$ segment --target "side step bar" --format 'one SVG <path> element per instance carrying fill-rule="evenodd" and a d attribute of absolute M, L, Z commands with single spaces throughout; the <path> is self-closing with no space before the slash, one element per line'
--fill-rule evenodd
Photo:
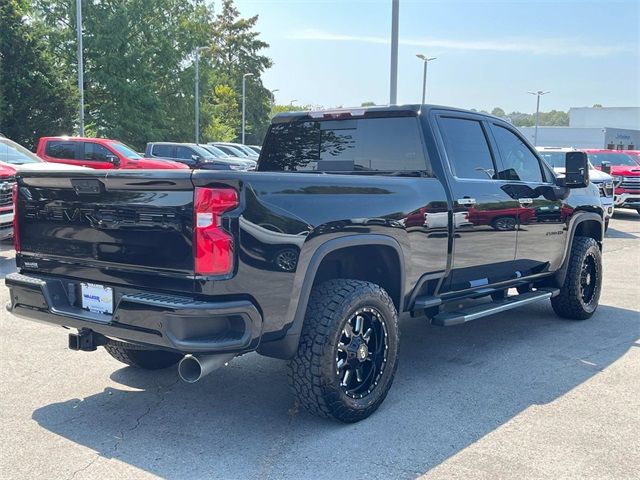
<path fill-rule="evenodd" d="M 559 289 L 540 289 L 535 291 L 508 297 L 506 299 L 474 306 L 461 310 L 453 312 L 442 312 L 432 318 L 431 324 L 441 326 L 450 326 L 465 323 L 480 318 L 509 310 L 539 301 L 554 297 L 559 294 Z"/>

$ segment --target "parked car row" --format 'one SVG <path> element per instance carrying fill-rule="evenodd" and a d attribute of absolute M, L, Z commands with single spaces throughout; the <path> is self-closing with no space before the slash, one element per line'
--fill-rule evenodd
<path fill-rule="evenodd" d="M 587 154 L 589 161 L 591 182 L 597 185 L 600 190 L 602 203 L 607 215 L 606 223 L 612 215 L 615 208 L 632 208 L 640 213 L 640 151 L 625 151 L 594 149 L 581 149 L 550 147 L 538 147 L 539 153 L 556 172 L 564 175 L 564 158 L 567 151 L 582 151 Z"/>
<path fill-rule="evenodd" d="M 194 169 L 217 170 L 255 171 L 260 147 L 226 143 L 213 143 L 203 144 L 168 142 L 151 142 L 147 144 L 144 155 L 138 153 L 131 147 L 117 140 L 100 138 L 56 136 L 40 138 L 36 155 L 24 147 L 0 134 L 0 241 L 13 236 L 14 209 L 12 195 L 16 172 L 23 171 L 113 169 Z"/>

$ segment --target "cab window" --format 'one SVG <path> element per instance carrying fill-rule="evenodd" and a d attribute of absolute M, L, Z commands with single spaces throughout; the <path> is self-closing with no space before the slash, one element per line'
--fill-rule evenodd
<path fill-rule="evenodd" d="M 494 136 L 502 161 L 502 169 L 499 173 L 499 178 L 507 180 L 530 182 L 543 182 L 544 180 L 540 163 L 538 159 L 520 137 L 510 130 L 497 124 L 493 124 L 492 129 Z"/>
<path fill-rule="evenodd" d="M 495 166 L 485 133 L 481 122 L 473 119 L 449 117 L 440 117 L 438 122 L 443 139 L 447 157 L 454 174 L 458 178 L 482 180 L 495 179 Z"/>
<path fill-rule="evenodd" d="M 103 162 L 108 162 L 108 156 L 113 156 L 112 152 L 102 145 L 92 142 L 84 142 L 84 160 L 90 161 Z"/>
<path fill-rule="evenodd" d="M 59 159 L 76 159 L 76 143 L 71 141 L 61 141 L 53 140 L 48 142 L 47 143 L 45 153 L 48 156 Z"/>

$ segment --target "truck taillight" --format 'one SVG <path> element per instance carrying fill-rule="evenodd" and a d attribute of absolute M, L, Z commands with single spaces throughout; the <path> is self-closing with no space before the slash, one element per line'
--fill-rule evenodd
<path fill-rule="evenodd" d="M 13 226 L 14 246 L 16 253 L 21 251 L 20 245 L 20 241 L 18 223 L 18 185 L 16 182 L 12 187 L 12 192 L 13 214 Z"/>
<path fill-rule="evenodd" d="M 195 273 L 202 275 L 223 275 L 231 273 L 233 269 L 234 248 L 233 236 L 221 227 L 221 215 L 225 212 L 237 207 L 239 203 L 238 194 L 236 190 L 229 188 L 210 188 L 196 187 L 194 201 L 194 239 Z"/>

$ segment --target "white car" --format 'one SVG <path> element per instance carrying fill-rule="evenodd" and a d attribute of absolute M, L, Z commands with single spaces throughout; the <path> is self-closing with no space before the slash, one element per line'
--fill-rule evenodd
<path fill-rule="evenodd" d="M 610 175 L 599 170 L 595 169 L 593 165 L 589 162 L 589 176 L 592 183 L 599 187 L 602 205 L 605 210 L 605 225 L 607 225 L 614 212 L 614 194 L 615 186 L 614 178 Z M 547 163 L 556 173 L 565 174 L 565 156 L 567 152 L 576 151 L 574 148 L 562 147 L 536 147 L 538 152 Z"/>

